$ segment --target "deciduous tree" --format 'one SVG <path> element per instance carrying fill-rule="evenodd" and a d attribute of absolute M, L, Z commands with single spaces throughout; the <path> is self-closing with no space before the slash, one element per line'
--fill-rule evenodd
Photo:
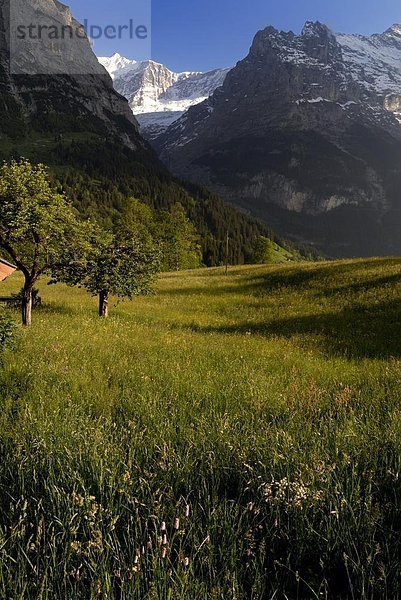
<path fill-rule="evenodd" d="M 160 251 L 150 242 L 145 242 L 134 237 L 127 230 L 121 233 L 114 234 L 110 232 L 99 230 L 95 239 L 91 240 L 91 250 L 84 261 L 63 265 L 53 271 L 53 282 L 61 281 L 71 285 L 78 285 L 84 288 L 99 299 L 99 316 L 106 318 L 109 313 L 109 300 L 111 295 L 131 299 L 135 296 L 148 294 L 152 290 L 151 286 L 160 270 Z"/>
<path fill-rule="evenodd" d="M 82 259 L 88 249 L 88 229 L 90 225 L 81 221 L 64 195 L 55 190 L 51 185 L 47 168 L 42 164 L 34 165 L 25 159 L 4 164 L 0 169 L 0 246 L 9 256 L 25 277 L 22 293 L 22 321 L 24 325 L 31 325 L 32 299 L 32 292 L 35 284 L 41 275 L 51 272 L 55 265 L 62 263 L 66 264 Z"/>

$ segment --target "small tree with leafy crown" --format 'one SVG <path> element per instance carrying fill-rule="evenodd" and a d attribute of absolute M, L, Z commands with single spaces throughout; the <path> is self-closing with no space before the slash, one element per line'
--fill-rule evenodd
<path fill-rule="evenodd" d="M 80 220 L 76 212 L 64 195 L 58 192 L 52 185 L 47 167 L 41 164 L 35 165 L 25 159 L 4 163 L 0 170 L 0 248 L 5 251 L 24 276 L 24 283 L 22 291 L 22 325 L 30 325 L 32 317 L 32 292 L 35 284 L 41 275 L 49 273 L 59 264 L 67 265 L 78 260 L 83 260 L 89 249 L 88 240 L 90 236 L 91 225 Z"/>

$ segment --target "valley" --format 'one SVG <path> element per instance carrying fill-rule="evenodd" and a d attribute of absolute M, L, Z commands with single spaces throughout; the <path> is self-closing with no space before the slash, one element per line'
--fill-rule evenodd
<path fill-rule="evenodd" d="M 178 0 L 159 7 L 159 35 L 183 23 L 199 32 L 186 44 L 182 25 L 174 41 L 182 55 L 166 52 L 166 64 L 207 66 L 204 71 L 172 69 L 151 59 L 138 61 L 130 57 L 129 48 L 119 39 L 113 55 L 97 59 L 88 37 L 13 48 L 8 3 L 0 0 L 0 600 L 398 600 L 401 580 L 401 25 L 390 26 L 381 34 L 336 33 L 320 20 L 308 20 L 296 34 L 256 20 L 260 26 L 245 57 L 213 70 L 224 44 L 240 42 L 221 33 L 239 19 L 244 40 L 257 4 L 219 11 L 226 1 L 179 7 Z M 81 27 L 69 8 L 57 0 L 13 0 L 17 16 L 41 22 L 43 29 Z M 123 19 L 126 2 L 96 3 L 96 13 Z M 205 38 L 203 27 L 219 22 L 218 38 Z"/>

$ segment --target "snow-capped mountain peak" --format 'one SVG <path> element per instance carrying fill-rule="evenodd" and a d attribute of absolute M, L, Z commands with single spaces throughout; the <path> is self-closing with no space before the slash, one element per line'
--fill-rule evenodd
<path fill-rule="evenodd" d="M 115 89 L 128 99 L 132 111 L 136 115 L 141 127 L 142 132 L 146 137 L 151 138 L 159 134 L 168 126 L 180 117 L 188 108 L 205 100 L 218 88 L 222 85 L 229 69 L 218 69 L 205 73 L 188 71 L 184 72 L 173 72 L 165 66 L 152 60 L 138 61 L 128 59 L 117 53 L 110 57 L 99 57 L 99 61 L 106 69 L 113 79 Z"/>
<path fill-rule="evenodd" d="M 137 61 L 125 58 L 118 53 L 114 53 L 111 57 L 99 57 L 98 59 L 100 63 L 104 66 L 114 80 L 115 76 L 123 71 L 127 70 L 135 69 L 139 63 Z"/>
<path fill-rule="evenodd" d="M 401 25 L 394 25 L 382 34 L 367 36 L 356 34 L 336 34 L 336 38 L 342 48 L 344 64 L 348 72 L 356 82 L 362 86 L 369 93 L 374 93 L 385 99 L 387 94 L 401 94 Z"/>
<path fill-rule="evenodd" d="M 401 24 L 394 24 L 384 33 L 387 35 L 396 37 L 401 38 Z"/>

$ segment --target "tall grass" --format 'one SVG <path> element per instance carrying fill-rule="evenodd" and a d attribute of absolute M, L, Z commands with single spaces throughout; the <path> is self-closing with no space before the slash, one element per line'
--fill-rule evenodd
<path fill-rule="evenodd" d="M 164 275 L 155 296 L 115 305 L 108 323 L 96 318 L 96 302 L 79 290 L 41 286 L 44 307 L 35 311 L 33 328 L 19 332 L 17 349 L 5 351 L 0 380 L 0 598 L 65 599 L 91 598 L 161 600 L 321 598 L 362 599 L 398 598 L 401 572 L 400 452 L 401 428 L 401 261 L 393 258 L 273 267 L 234 268 L 227 278 L 219 269 Z M 18 276 L 2 285 L 2 295 L 19 289 Z"/>

